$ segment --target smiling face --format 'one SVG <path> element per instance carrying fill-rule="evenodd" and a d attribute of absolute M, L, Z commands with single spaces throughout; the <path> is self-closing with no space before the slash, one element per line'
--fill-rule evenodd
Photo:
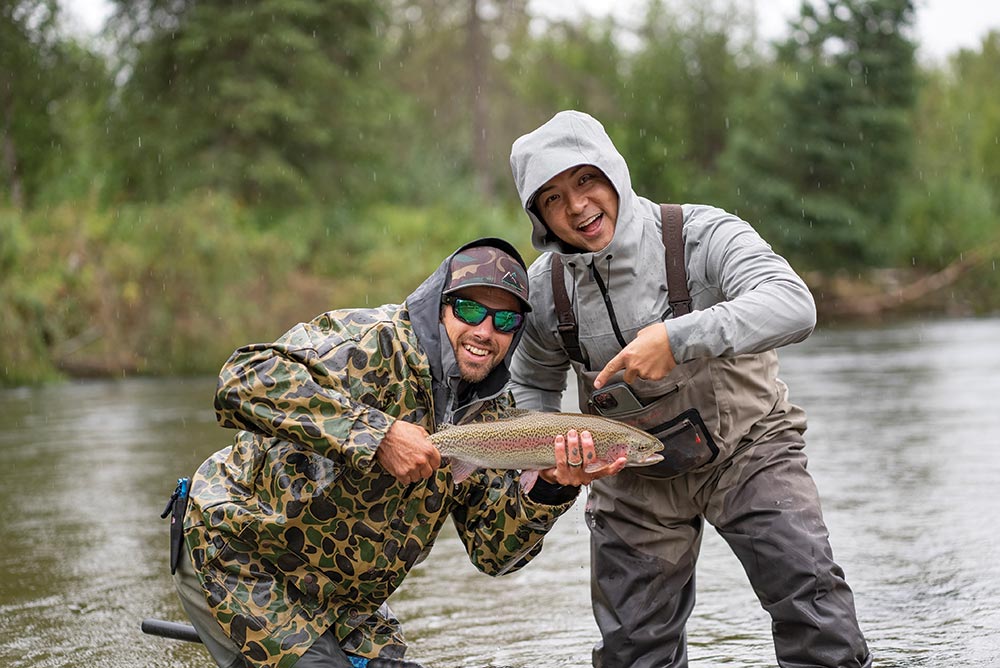
<path fill-rule="evenodd" d="M 513 340 L 514 333 L 504 333 L 496 330 L 493 324 L 493 317 L 487 316 L 477 325 L 471 325 L 457 318 L 454 314 L 452 307 L 445 305 L 442 310 L 441 318 L 454 351 L 461 378 L 467 382 L 476 383 L 483 381 L 493 368 L 502 362 L 508 351 Z M 492 309 L 523 311 L 523 306 L 519 299 L 506 290 L 483 286 L 473 286 L 452 293 L 457 297 L 473 300 Z"/>
<path fill-rule="evenodd" d="M 548 228 L 565 243 L 588 252 L 600 251 L 609 245 L 613 238 L 618 213 L 619 197 L 611 183 L 602 171 L 593 165 L 579 165 L 559 173 L 540 187 L 534 198 L 534 207 Z"/>

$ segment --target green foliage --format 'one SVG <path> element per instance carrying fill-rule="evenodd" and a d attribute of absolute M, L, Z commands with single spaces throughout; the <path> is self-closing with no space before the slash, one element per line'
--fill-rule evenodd
<path fill-rule="evenodd" d="M 506 239 L 522 251 L 526 262 L 530 262 L 535 255 L 526 251 L 530 248 L 530 225 L 525 213 L 501 208 L 444 203 L 420 209 L 388 205 L 377 205 L 364 212 L 349 230 L 344 230 L 339 256 L 341 263 L 331 268 L 342 281 L 343 292 L 356 298 L 363 294 L 366 305 L 400 301 L 432 272 L 451 251 L 473 239 L 488 236 Z"/>
<path fill-rule="evenodd" d="M 238 345 L 273 339 L 293 324 L 329 309 L 402 301 L 457 246 L 479 236 L 498 236 L 526 249 L 530 228 L 524 215 L 498 208 L 452 205 L 423 208 L 377 205 L 360 211 L 313 208 L 292 210 L 262 226 L 256 212 L 225 196 L 200 195 L 160 205 L 125 205 L 105 212 L 79 202 L 24 214 L 0 208 L 0 334 L 19 345 L 0 348 L 0 385 L 38 382 L 64 372 L 76 375 L 126 373 L 157 374 L 212 373 Z"/>
<path fill-rule="evenodd" d="M 914 18 L 911 0 L 830 0 L 822 11 L 805 2 L 792 36 L 781 48 L 779 63 L 785 73 L 765 95 L 773 98 L 771 128 L 752 135 L 744 130 L 735 142 L 728 163 L 740 187 L 745 211 L 771 241 L 805 268 L 831 269 L 841 266 L 863 266 L 881 261 L 885 249 L 879 243 L 895 215 L 902 179 L 907 175 L 912 137 L 909 121 L 917 86 L 912 44 L 905 35 Z"/>
<path fill-rule="evenodd" d="M 635 190 L 656 200 L 712 202 L 745 217 L 801 271 L 849 267 L 858 275 L 885 265 L 935 271 L 978 248 L 997 249 L 1000 179 L 1000 98 L 995 93 L 1000 61 L 1000 33 L 918 75 L 907 36 L 915 3 L 904 0 L 809 0 L 776 58 L 759 49 L 752 10 L 736 0 L 650 0 L 634 23 L 598 18 L 554 22 L 533 16 L 527 0 L 296 0 L 247 3 L 222 0 L 117 0 L 109 32 L 119 48 L 111 57 L 60 35 L 56 0 L 16 0 L 0 6 L 0 335 L 16 344 L 0 350 L 0 384 L 42 381 L 60 374 L 213 372 L 232 349 L 249 341 L 273 339 L 291 324 L 327 309 L 400 301 L 454 248 L 478 235 L 508 238 L 532 260 L 528 222 L 518 208 L 507 159 L 511 142 L 564 108 L 578 108 L 600 118 L 629 163 Z M 987 257 L 963 283 L 964 294 L 982 309 L 1000 303 L 1000 276 Z"/>
<path fill-rule="evenodd" d="M 930 72 L 919 96 L 916 123 L 920 141 L 917 146 L 916 166 L 920 173 L 928 178 L 943 176 L 960 176 L 965 179 L 979 181 L 992 193 L 1000 190 L 1000 102 L 995 94 L 997 73 L 1000 69 L 1000 32 L 993 31 L 984 38 L 979 51 L 962 50 L 952 57 L 947 67 Z"/>
<path fill-rule="evenodd" d="M 581 109 L 601 119 L 611 119 L 620 116 L 619 101 L 624 95 L 624 56 L 614 39 L 615 25 L 589 18 L 578 23 L 560 22 L 549 26 L 543 34 L 527 40 L 512 56 L 509 66 L 512 85 L 518 96 L 531 102 L 545 120 L 560 109 Z M 522 132 L 533 128 L 523 127 Z"/>
<path fill-rule="evenodd" d="M 729 142 L 730 132 L 744 114 L 741 101 L 751 96 L 759 85 L 758 55 L 731 27 L 752 22 L 739 2 L 691 1 L 669 5 L 662 0 L 650 0 L 638 34 L 640 44 L 630 59 L 622 88 L 630 93 L 615 99 L 617 110 L 610 132 L 629 163 L 635 190 L 659 201 L 705 201 L 713 198 L 716 185 L 711 183 L 719 158 Z"/>
<path fill-rule="evenodd" d="M 45 318 L 45 305 L 38 294 L 43 288 L 35 281 L 33 272 L 24 270 L 30 269 L 29 234 L 19 215 L 9 208 L 0 208 L 0 339 L 6 343 L 0 349 L 0 386 L 36 383 L 53 378 L 56 372 L 47 357 L 46 344 L 47 332 L 38 328 L 39 323 Z"/>
<path fill-rule="evenodd" d="M 221 0 L 206 2 L 161 2 L 157 0 L 118 0 L 118 23 L 125 26 L 127 59 L 121 73 L 127 74 L 115 126 L 122 177 L 133 197 L 165 199 L 206 187 L 229 193 L 247 203 L 297 203 L 366 192 L 370 171 L 357 169 L 358 163 L 381 153 L 375 151 L 387 104 L 378 79 L 369 77 L 378 64 L 381 13 L 374 3 L 356 0 L 327 3 L 320 0 L 270 0 L 243 7 Z M 153 17 L 144 22 L 134 17 Z"/>
<path fill-rule="evenodd" d="M 927 182 L 926 189 L 911 188 L 907 190 L 901 204 L 895 225 L 888 240 L 888 247 L 893 249 L 894 257 L 890 258 L 894 266 L 912 265 L 934 269 L 940 269 L 969 251 L 982 248 L 986 244 L 1000 242 L 1000 231 L 997 224 L 998 203 L 996 192 L 978 180 L 970 180 L 954 175 Z"/>
<path fill-rule="evenodd" d="M 26 368 L 8 357 L 20 355 L 19 346 L 4 347 L 4 364 L 19 371 L 7 375 L 8 382 L 43 378 L 58 368 L 75 374 L 106 373 L 115 369 L 139 373 L 180 373 L 217 366 L 233 348 L 232 341 L 273 332 L 274 323 L 260 321 L 255 309 L 266 305 L 256 292 L 291 274 L 292 257 L 281 240 L 247 231 L 239 207 L 226 198 L 208 197 L 185 200 L 161 208 L 125 207 L 103 213 L 74 202 L 20 217 L 4 211 L 4 264 L 12 270 L 4 273 L 0 315 L 13 338 L 24 345 L 33 363 Z M 33 248 L 19 241 L 30 228 Z"/>
<path fill-rule="evenodd" d="M 1000 249 L 1000 198 L 996 197 L 1000 189 L 1000 102 L 993 93 L 1000 64 L 1000 33 L 992 32 L 984 38 L 980 51 L 963 50 L 953 56 L 947 66 L 927 72 L 918 99 L 914 125 L 918 137 L 910 185 L 905 192 L 894 235 L 895 262 L 937 269 L 975 249 L 992 249 L 995 255 Z"/>
<path fill-rule="evenodd" d="M 35 205 L 41 197 L 68 187 L 70 179 L 64 174 L 80 164 L 81 154 L 90 154 L 85 172 L 97 166 L 81 138 L 82 134 L 92 135 L 86 124 L 95 120 L 85 112 L 104 102 L 110 85 L 102 59 L 70 40 L 61 39 L 58 33 L 59 9 L 56 0 L 17 0 L 0 3 L 0 146 L 0 202 L 7 201 L 18 207 Z M 70 189 L 78 193 L 85 188 L 78 182 Z"/>

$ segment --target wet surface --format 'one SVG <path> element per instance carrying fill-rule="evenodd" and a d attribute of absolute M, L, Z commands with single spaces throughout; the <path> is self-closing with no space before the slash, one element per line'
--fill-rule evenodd
<path fill-rule="evenodd" d="M 821 330 L 805 343 L 781 351 L 782 376 L 810 418 L 807 452 L 820 491 L 836 557 L 855 591 L 860 620 L 879 667 L 1000 666 L 1000 543 L 997 519 L 1000 503 L 1000 318 L 903 324 L 886 327 Z M 143 617 L 183 620 L 167 569 L 166 521 L 158 518 L 178 476 L 188 475 L 213 451 L 230 443 L 230 434 L 215 425 L 211 409 L 214 378 L 80 382 L 45 388 L 0 390 L 5 425 L 0 435 L 0 536 L 0 666 L 66 666 L 210 668 L 213 664 L 201 646 L 145 636 L 138 629 Z M 523 571 L 495 580 L 476 572 L 449 526 L 427 561 L 417 567 L 391 602 L 412 644 L 410 656 L 434 668 L 498 666 L 586 666 L 597 634 L 589 607 L 588 542 L 581 500 L 547 537 L 545 551 Z M 767 616 L 758 605 L 738 562 L 709 528 L 698 569 L 698 600 L 688 630 L 692 666 L 775 666 Z"/>

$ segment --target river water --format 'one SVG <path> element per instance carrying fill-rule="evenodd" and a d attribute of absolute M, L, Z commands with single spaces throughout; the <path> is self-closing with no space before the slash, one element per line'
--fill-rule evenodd
<path fill-rule="evenodd" d="M 826 329 L 781 352 L 781 374 L 810 418 L 807 453 L 822 496 L 835 555 L 855 591 L 859 617 L 879 667 L 1000 667 L 1000 333 L 1000 318 L 906 323 L 875 328 Z M 0 391 L 0 411 L 5 416 L 0 443 L 0 667 L 208 668 L 213 665 L 201 646 L 142 635 L 138 627 L 144 617 L 183 620 L 167 569 L 166 522 L 158 517 L 178 475 L 189 475 L 209 453 L 229 443 L 229 434 L 215 425 L 211 409 L 214 378 L 190 379 L 126 379 Z M 539 558 L 521 572 L 494 580 L 474 570 L 450 528 L 391 601 L 411 641 L 410 657 L 434 668 L 587 666 L 597 632 L 589 608 L 588 543 L 581 501 L 553 529 Z M 709 528 L 698 567 L 698 601 L 688 628 L 692 666 L 774 666 L 768 618 L 758 605 L 738 562 Z"/>

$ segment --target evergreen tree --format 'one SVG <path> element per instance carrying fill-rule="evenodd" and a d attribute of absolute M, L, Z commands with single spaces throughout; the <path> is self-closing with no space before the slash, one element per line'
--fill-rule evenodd
<path fill-rule="evenodd" d="M 629 57 L 623 93 L 615 98 L 619 117 L 611 131 L 629 163 L 635 190 L 662 201 L 713 201 L 721 186 L 712 182 L 718 160 L 729 141 L 730 129 L 738 124 L 740 101 L 752 95 L 759 81 L 759 56 L 750 48 L 755 36 L 752 28 L 741 32 L 740 26 L 753 26 L 753 19 L 739 3 L 716 0 L 686 0 L 671 7 L 663 0 L 652 0 L 636 34 L 640 43 Z"/>
<path fill-rule="evenodd" d="M 59 6 L 55 0 L 15 0 L 0 3 L 0 119 L 0 190 L 16 207 L 22 207 L 39 185 L 38 181 L 52 145 L 56 142 L 57 135 L 48 108 L 57 95 L 53 77 L 58 65 L 58 43 L 55 33 Z"/>
<path fill-rule="evenodd" d="M 508 195 L 510 174 L 507 165 L 512 117 L 516 117 L 523 102 L 510 75 L 509 64 L 518 58 L 518 52 L 528 31 L 527 0 L 389 0 L 391 25 L 387 71 L 405 109 L 395 122 L 400 172 L 406 175 L 395 184 L 393 195 L 412 201 L 432 202 L 462 194 L 460 199 L 480 201 Z M 411 177 L 416 171 L 422 176 L 418 181 Z"/>
<path fill-rule="evenodd" d="M 917 85 L 913 44 L 908 35 L 914 19 L 912 0 L 827 0 L 816 5 L 804 2 L 790 38 L 779 49 L 779 64 L 785 71 L 762 99 L 771 117 L 771 128 L 754 136 L 744 132 L 735 140 L 730 165 L 740 192 L 736 208 L 753 221 L 768 238 L 806 267 L 825 268 L 878 263 L 883 252 L 879 242 L 892 223 L 898 202 L 900 184 L 908 172 L 912 136 L 909 122 Z"/>
<path fill-rule="evenodd" d="M 355 197 L 377 179 L 378 157 L 387 153 L 379 130 L 388 117 L 383 89 L 377 76 L 384 18 L 377 4 L 364 0 L 266 0 L 258 3 L 235 0 L 119 0 L 113 22 L 125 54 L 120 76 L 125 78 L 117 127 L 124 181 L 136 197 L 168 198 L 203 186 L 229 192 L 250 203 L 290 203 L 350 194 Z"/>

